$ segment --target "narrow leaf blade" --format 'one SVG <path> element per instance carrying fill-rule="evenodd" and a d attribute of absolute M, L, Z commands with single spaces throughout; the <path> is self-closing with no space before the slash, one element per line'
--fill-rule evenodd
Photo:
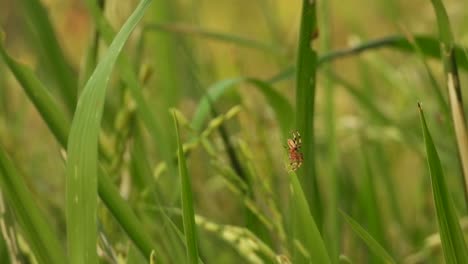
<path fill-rule="evenodd" d="M 293 239 L 297 239 L 306 250 L 309 256 L 309 260 L 307 260 L 301 257 L 299 252 L 294 253 L 294 263 L 309 263 L 308 261 L 313 261 L 313 263 L 331 263 L 325 245 L 315 221 L 311 214 L 307 201 L 296 174 L 293 171 L 290 175 L 290 181 L 292 189 L 292 196 L 291 198 L 293 214 L 293 221 L 292 225 L 293 233 Z"/>
<path fill-rule="evenodd" d="M 346 221 L 350 226 L 355 233 L 362 239 L 373 253 L 383 261 L 386 263 L 396 263 L 395 261 L 385 249 L 380 245 L 378 241 L 371 236 L 361 225 L 341 210 L 340 212 Z"/>
<path fill-rule="evenodd" d="M 447 263 L 468 263 L 468 251 L 464 239 L 462 230 L 459 223 L 454 204 L 451 197 L 446 184 L 439 157 L 428 128 L 421 105 L 419 103 L 419 109 L 427 156 L 428 165 L 429 167 L 434 201 L 441 240 L 442 247 L 445 259 Z"/>
<path fill-rule="evenodd" d="M 67 179 L 67 224 L 69 263 L 97 263 L 96 245 L 97 237 L 96 213 L 97 209 L 98 147 L 98 139 L 107 83 L 117 58 L 130 34 L 143 16 L 145 10 L 150 2 L 149 0 L 143 0 L 128 19 L 112 43 L 104 57 L 97 67 L 88 81 L 79 100 L 71 128 L 68 144 Z"/>
<path fill-rule="evenodd" d="M 188 174 L 186 162 L 181 142 L 178 123 L 175 112 L 173 112 L 173 116 L 177 137 L 179 175 L 180 173 L 182 189 L 181 187 L 183 221 L 186 244 L 187 249 L 188 263 L 197 264 L 199 258 L 198 253 L 197 238 L 195 222 L 195 215 L 193 205 L 193 198 L 191 186 L 191 182 L 190 178 Z"/>
<path fill-rule="evenodd" d="M 2 146 L 0 144 L 0 185 L 2 193 L 13 209 L 17 218 L 23 234 L 35 255 L 40 263 L 63 263 L 65 260 L 65 256 L 57 235 L 54 232 L 52 227 L 43 214 L 35 202 L 30 190 L 27 188 L 27 184 L 19 174 L 18 170 L 15 165 L 8 157 Z"/>

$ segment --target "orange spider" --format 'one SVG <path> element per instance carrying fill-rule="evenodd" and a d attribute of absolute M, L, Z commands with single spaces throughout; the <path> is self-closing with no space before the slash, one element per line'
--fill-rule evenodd
<path fill-rule="evenodd" d="M 299 151 L 302 145 L 301 138 L 301 137 L 298 131 L 295 131 L 291 133 L 293 137 L 291 140 L 290 137 L 287 141 L 288 147 L 289 156 L 290 164 L 290 168 L 292 171 L 296 171 L 302 164 L 303 160 L 303 153 Z"/>

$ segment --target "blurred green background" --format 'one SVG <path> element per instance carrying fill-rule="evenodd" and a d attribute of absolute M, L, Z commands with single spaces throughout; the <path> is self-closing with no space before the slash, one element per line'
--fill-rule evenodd
<path fill-rule="evenodd" d="M 141 228 L 155 241 L 158 263 L 181 263 L 184 246 L 175 230 L 182 230 L 179 178 L 176 167 L 176 135 L 169 109 L 178 108 L 182 142 L 187 143 L 206 132 L 186 156 L 192 187 L 195 213 L 201 217 L 197 222 L 200 258 L 206 263 L 275 263 L 268 251 L 288 259 L 292 257 L 288 245 L 290 213 L 286 141 L 295 126 L 281 127 L 275 109 L 281 109 L 269 100 L 258 86 L 247 81 L 238 81 L 220 97 L 209 99 L 208 118 L 197 128 L 192 121 L 200 103 L 209 90 L 239 77 L 252 78 L 266 83 L 293 107 L 296 100 L 295 76 L 292 70 L 296 63 L 302 1 L 263 0 L 246 1 L 154 0 L 122 51 L 130 60 L 143 88 L 143 95 L 156 121 L 159 133 L 156 139 L 135 111 L 135 105 L 122 78 L 123 69 L 116 66 L 107 90 L 100 142 L 101 162 L 125 199 L 142 222 Z M 442 64 L 439 59 L 427 55 L 428 46 L 421 45 L 422 53 L 385 44 L 378 48 L 369 48 L 358 54 L 352 52 L 320 64 L 317 73 L 314 120 L 316 173 L 323 216 L 318 227 L 327 246 L 336 243 L 343 261 L 355 263 L 380 263 L 340 216 L 335 232 L 332 226 L 337 209 L 343 210 L 368 230 L 399 263 L 443 263 L 440 244 L 429 239 L 438 230 L 429 174 L 416 102 L 422 102 L 428 124 L 438 150 L 448 186 L 466 234 L 468 224 L 460 165 L 450 114 Z M 70 87 L 72 96 L 81 91 L 90 74 L 86 65 L 95 47 L 98 61 L 109 47 L 96 32 L 93 20 L 84 1 L 40 0 L 48 15 L 58 47 L 49 44 L 26 1 L 2 0 L 0 4 L 0 27 L 4 34 L 4 46 L 9 55 L 33 70 L 71 122 L 74 107 L 67 99 L 56 60 L 50 58 L 55 52 L 66 67 L 62 67 L 76 88 Z M 66 240 L 64 151 L 5 63 L 0 63 L 0 143 L 18 168 L 39 208 L 43 211 L 64 245 Z M 403 40 L 424 35 L 437 43 L 438 33 L 436 18 L 430 1 L 357 0 L 353 1 L 318 1 L 319 34 L 313 45 L 320 59 L 334 51 L 397 36 Z M 126 234 L 104 206 L 100 205 L 98 212 L 100 238 L 98 254 L 103 263 L 137 263 L 150 256 L 139 256 Z M 463 1 L 444 1 L 455 40 L 459 48 L 468 47 L 468 9 Z M 139 1 L 105 0 L 104 13 L 116 31 L 121 27 Z M 261 240 L 269 250 L 255 250 L 243 244 L 242 238 L 258 246 Z M 465 64 L 459 71 L 462 89 L 468 84 Z M 19 243 L 26 259 L 31 258 L 24 240 Z M 236 105 L 235 114 L 222 116 Z M 221 124 L 208 123 L 212 118 Z M 2 256 L 8 256 L 3 246 Z"/>

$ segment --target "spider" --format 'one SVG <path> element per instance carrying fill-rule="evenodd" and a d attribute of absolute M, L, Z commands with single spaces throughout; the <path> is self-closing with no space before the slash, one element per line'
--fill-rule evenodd
<path fill-rule="evenodd" d="M 287 142 L 288 152 L 289 152 L 290 168 L 291 171 L 295 171 L 302 165 L 303 159 L 303 153 L 299 151 L 302 145 L 301 138 L 301 137 L 298 131 L 294 131 L 290 134 L 292 134 L 292 139 L 288 138 Z"/>

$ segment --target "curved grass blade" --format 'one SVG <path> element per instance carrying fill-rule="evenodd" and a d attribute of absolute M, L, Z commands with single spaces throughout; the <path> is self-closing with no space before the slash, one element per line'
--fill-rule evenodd
<path fill-rule="evenodd" d="M 39 112 L 53 134 L 62 147 L 66 147 L 71 122 L 66 117 L 61 109 L 48 92 L 46 88 L 30 69 L 13 60 L 0 45 L 0 57 L 5 61 L 15 77 Z M 99 196 L 128 235 L 144 255 L 148 256 L 155 247 L 147 232 L 141 228 L 141 224 L 130 207 L 121 196 L 104 170 L 100 169 L 98 181 L 98 186 Z M 4 39 L 1 35 L 0 39 Z"/>
<path fill-rule="evenodd" d="M 88 81 L 79 100 L 72 124 L 68 143 L 67 178 L 67 206 L 66 210 L 67 218 L 67 239 L 68 245 L 69 263 L 97 263 L 96 245 L 97 237 L 96 212 L 97 208 L 98 148 L 98 138 L 105 97 L 106 86 L 113 68 L 118 56 L 130 34 L 143 16 L 145 10 L 151 0 L 143 0 L 128 19 L 114 40 L 103 58 Z"/>
<path fill-rule="evenodd" d="M 153 138 L 154 142 L 165 142 L 168 144 L 157 144 L 156 149 L 165 161 L 171 174 L 175 174 L 175 167 L 172 161 L 173 148 L 172 147 L 172 141 L 167 131 L 161 128 L 160 121 L 156 119 L 153 113 L 152 107 L 146 102 L 142 87 L 134 70 L 129 58 L 124 53 L 120 57 L 118 66 L 122 74 L 122 80 L 124 81 L 137 105 L 137 113 Z M 85 2 L 98 29 L 103 40 L 109 45 L 115 35 L 115 33 L 111 25 L 103 15 L 99 6 L 95 0 L 86 0 Z"/>
<path fill-rule="evenodd" d="M 284 136 L 285 137 L 287 136 L 288 132 L 292 127 L 292 122 L 294 119 L 294 114 L 293 109 L 289 102 L 268 83 L 257 79 L 245 77 L 237 77 L 239 78 L 226 79 L 214 84 L 208 89 L 207 94 L 201 99 L 193 117 L 191 125 L 196 131 L 200 131 L 202 129 L 203 123 L 210 113 L 210 103 L 216 102 L 222 95 L 229 91 L 237 85 L 244 83 L 248 83 L 252 84 L 260 91 L 274 111 Z"/>
<path fill-rule="evenodd" d="M 361 52 L 373 51 L 380 48 L 390 48 L 398 50 L 402 52 L 411 53 L 416 53 L 415 46 L 419 47 L 421 52 L 424 56 L 439 59 L 441 59 L 440 45 L 437 39 L 429 36 L 421 35 L 413 35 L 414 41 L 412 44 L 404 35 L 395 35 L 367 41 L 353 47 L 335 50 L 320 56 L 317 62 L 319 68 L 324 64 L 342 58 L 359 55 Z M 276 74 L 267 81 L 271 84 L 292 78 L 295 72 L 295 66 L 291 66 Z M 464 48 L 458 45 L 454 45 L 454 56 L 456 59 L 458 66 L 468 71 L 468 58 L 464 54 Z"/>
<path fill-rule="evenodd" d="M 310 258 L 305 260 L 293 245 L 293 263 L 317 263 L 326 264 L 331 262 L 323 240 L 321 236 L 318 228 L 313 218 L 303 191 L 295 173 L 291 171 L 290 175 L 291 193 L 291 207 L 293 211 L 292 216 L 293 217 L 292 222 L 293 239 L 297 239 L 306 250 Z"/>
<path fill-rule="evenodd" d="M 179 127 L 175 111 L 172 112 L 177 136 L 178 154 L 178 161 L 179 172 L 181 179 L 181 194 L 183 219 L 183 223 L 186 242 L 187 251 L 188 263 L 197 264 L 199 258 L 198 253 L 197 238 L 197 234 L 195 222 L 195 215 L 193 205 L 193 198 L 191 186 L 191 182 L 190 178 L 188 174 L 186 162 L 179 131 Z"/>
<path fill-rule="evenodd" d="M 362 52 L 376 50 L 374 49 L 388 47 L 404 52 L 412 53 L 419 52 L 415 49 L 415 45 L 419 47 L 422 54 L 426 57 L 441 59 L 441 53 L 439 41 L 433 37 L 422 35 L 414 35 L 413 40 L 409 41 L 405 35 L 395 35 L 367 41 L 353 47 L 340 50 L 333 51 L 320 57 L 318 61 L 318 65 L 340 58 L 357 55 Z M 454 46 L 454 52 L 457 59 L 460 63 L 460 66 L 467 70 L 468 70 L 468 59 L 463 57 L 463 47 L 459 46 Z"/>
<path fill-rule="evenodd" d="M 61 246 L 57 234 L 54 233 L 53 228 L 41 212 L 22 177 L 19 173 L 12 161 L 8 158 L 6 153 L 2 146 L 0 146 L 0 186 L 3 194 L 13 210 L 21 228 L 23 234 L 32 250 L 40 263 L 60 264 L 65 262 L 66 258 L 64 254 L 64 250 Z"/>
<path fill-rule="evenodd" d="M 62 145 L 66 145 L 69 126 L 69 119 L 58 106 L 51 95 L 44 86 L 37 78 L 31 69 L 19 63 L 11 57 L 9 55 L 4 48 L 2 40 L 0 43 L 0 58 L 4 60 L 7 65 L 15 76 L 34 105 L 41 115 L 49 128 L 57 139 Z M 0 40 L 3 38 L 0 35 Z"/>
<path fill-rule="evenodd" d="M 429 131 L 426 122 L 422 108 L 420 104 L 418 104 L 420 114 L 421 124 L 423 132 L 432 186 L 432 189 L 436 212 L 443 251 L 446 263 L 468 263 L 468 249 L 465 243 L 462 230 L 460 226 L 453 201 L 450 193 L 447 187 L 438 154 Z"/>
<path fill-rule="evenodd" d="M 352 218 L 349 216 L 344 212 L 340 210 L 340 214 L 341 213 L 343 217 L 350 226 L 355 233 L 364 241 L 374 255 L 378 257 L 385 263 L 396 263 L 394 259 L 391 256 L 366 230 L 357 222 Z"/>
<path fill-rule="evenodd" d="M 459 158 L 462 166 L 462 182 L 464 182 L 465 206 L 468 206 L 468 141 L 467 126 L 463 106 L 462 93 L 458 71 L 458 66 L 457 59 L 455 55 L 455 45 L 453 35 L 451 31 L 449 19 L 445 8 L 441 0 L 431 0 L 437 19 L 439 34 L 440 45 L 445 74 L 451 112 L 456 139 Z"/>

